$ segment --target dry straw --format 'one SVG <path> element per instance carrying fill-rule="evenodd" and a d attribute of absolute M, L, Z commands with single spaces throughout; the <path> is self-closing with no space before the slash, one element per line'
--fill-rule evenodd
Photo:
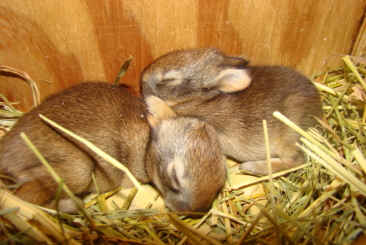
<path fill-rule="evenodd" d="M 0 193 L 0 239 L 1 243 L 65 244 L 295 244 L 364 244 L 366 240 L 366 208 L 365 159 L 366 147 L 365 128 L 366 130 L 365 94 L 366 86 L 364 81 L 366 63 L 362 58 L 345 56 L 343 67 L 315 75 L 311 78 L 321 94 L 325 117 L 319 120 L 321 127 L 304 132 L 277 111 L 273 115 L 301 134 L 301 143 L 296 143 L 304 152 L 308 163 L 296 168 L 266 176 L 253 177 L 239 172 L 237 166 L 228 166 L 228 184 L 214 203 L 212 209 L 200 219 L 193 220 L 154 205 L 156 197 L 152 197 L 148 192 L 144 195 L 151 204 L 145 209 L 127 210 L 137 193 L 146 191 L 122 165 L 83 139 L 79 139 L 115 166 L 127 172 L 135 185 L 126 201 L 122 203 L 112 202 L 112 206 L 107 206 L 105 201 L 117 192 L 98 193 L 97 197 L 86 203 L 85 207 L 80 207 L 80 215 L 69 215 L 35 206 L 21 201 L 4 188 Z M 6 132 L 20 114 L 2 94 L 1 122 Z M 241 174 L 252 180 L 235 183 L 234 178 Z M 0 66 L 8 73 L 25 74 L 8 67 Z M 54 172 L 54 177 L 59 181 L 60 187 L 67 191 L 67 188 Z M 39 93 L 34 92 L 35 99 L 35 103 L 39 101 Z M 30 82 L 33 91 L 37 91 L 34 83 Z M 32 80 L 26 74 L 26 82 Z M 266 137 L 267 150 L 270 143 Z M 42 116 L 47 123 L 53 123 Z M 264 121 L 264 133 L 266 128 Z"/>

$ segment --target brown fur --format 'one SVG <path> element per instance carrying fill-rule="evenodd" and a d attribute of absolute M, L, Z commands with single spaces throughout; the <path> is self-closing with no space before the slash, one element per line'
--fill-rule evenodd
<path fill-rule="evenodd" d="M 9 133 L 1 140 L 0 157 L 0 173 L 14 178 L 22 184 L 16 191 L 15 195 L 29 202 L 48 207 L 55 208 L 55 196 L 58 185 L 43 166 L 38 159 L 20 137 L 19 133 L 24 132 L 60 176 L 65 179 L 66 185 L 78 196 L 82 198 L 87 193 L 96 192 L 91 176 L 94 171 L 98 187 L 101 193 L 121 186 L 129 188 L 132 184 L 123 171 L 119 170 L 98 156 L 81 143 L 48 126 L 37 116 L 41 114 L 88 140 L 126 166 L 138 180 L 144 183 L 152 182 L 159 187 L 159 175 L 169 176 L 164 173 L 170 162 L 165 154 L 175 154 L 175 149 L 170 149 L 178 143 L 183 148 L 178 148 L 183 157 L 190 157 L 191 151 L 183 151 L 193 143 L 185 138 L 190 137 L 190 133 L 172 138 L 165 138 L 165 149 L 159 149 L 161 153 L 158 158 L 153 157 L 153 152 L 149 151 L 149 156 L 145 157 L 148 148 L 154 147 L 155 141 L 150 141 L 150 134 L 160 132 L 160 125 L 166 123 L 168 132 L 173 127 L 182 128 L 189 128 L 195 135 L 196 129 L 194 123 L 199 120 L 189 120 L 184 123 L 175 121 L 182 120 L 166 104 L 156 97 L 152 97 L 147 102 L 150 113 L 146 113 L 146 106 L 144 101 L 133 96 L 124 89 L 115 87 L 106 83 L 84 83 L 70 88 L 48 98 L 38 107 L 23 116 Z M 206 160 L 223 167 L 219 150 L 216 155 L 197 157 L 195 164 L 207 164 Z M 222 188 L 225 179 L 223 174 L 220 178 L 220 182 L 214 185 L 215 192 L 202 197 L 204 201 L 206 210 L 214 199 L 218 190 Z M 75 208 L 64 193 L 59 206 L 61 211 L 70 212 L 76 212 Z M 166 202 L 167 206 L 174 210 L 181 211 L 180 206 L 187 206 L 186 204 Z M 214 134 L 212 138 L 199 142 L 208 145 L 215 144 L 215 131 L 211 129 Z M 158 173 L 145 170 L 145 165 L 159 169 Z M 186 178 L 193 182 L 198 181 L 193 174 L 187 174 Z M 188 211 L 194 211 L 199 208 L 189 205 Z M 163 188 L 158 188 L 165 197 L 170 196 L 165 193 Z M 201 126 L 196 130 L 201 132 Z M 153 126 L 150 130 L 149 123 Z M 182 199 L 181 202 L 189 202 Z M 188 165 L 194 163 L 183 163 Z"/>
<path fill-rule="evenodd" d="M 272 171 L 276 172 L 302 164 L 303 160 L 302 152 L 294 144 L 299 141 L 299 135 L 272 115 L 274 111 L 279 111 L 303 129 L 316 126 L 316 120 L 311 116 L 322 117 L 322 110 L 319 95 L 314 85 L 303 75 L 292 69 L 280 66 L 268 67 L 255 67 L 247 66 L 247 61 L 241 58 L 226 56 L 211 48 L 174 51 L 158 59 L 144 70 L 141 76 L 141 83 L 144 96 L 154 95 L 167 102 L 178 115 L 198 118 L 211 124 L 217 131 L 222 153 L 240 162 L 246 162 L 240 166 L 244 170 L 259 174 L 267 174 L 266 158 L 262 120 L 267 120 L 269 135 L 272 167 Z"/>

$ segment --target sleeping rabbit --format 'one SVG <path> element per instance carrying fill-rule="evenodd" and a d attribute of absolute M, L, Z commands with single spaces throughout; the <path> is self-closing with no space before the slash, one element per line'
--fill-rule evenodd
<path fill-rule="evenodd" d="M 88 194 L 96 191 L 92 178 L 93 172 L 100 192 L 105 192 L 120 187 L 131 187 L 132 183 L 125 173 L 107 162 L 89 149 L 83 144 L 50 126 L 40 119 L 39 113 L 91 142 L 127 167 L 138 180 L 144 183 L 153 183 L 162 194 L 168 207 L 175 211 L 205 212 L 209 210 L 214 199 L 223 186 L 226 179 L 225 168 L 220 151 L 216 133 L 213 127 L 197 119 L 177 116 L 175 112 L 160 99 L 154 96 L 146 97 L 146 106 L 143 100 L 132 95 L 121 87 L 116 87 L 106 83 L 86 82 L 69 88 L 46 99 L 36 108 L 25 114 L 10 131 L 5 135 L 0 144 L 0 174 L 9 176 L 20 182 L 21 186 L 15 190 L 15 195 L 26 201 L 50 208 L 56 208 L 55 199 L 58 185 L 35 155 L 19 136 L 20 132 L 24 132 L 53 168 L 75 195 L 81 198 Z M 63 192 L 58 207 L 60 211 L 72 213 L 78 212 L 76 206 Z M 2 182 L 11 183 L 5 177 Z"/>
<path fill-rule="evenodd" d="M 272 172 L 278 172 L 304 163 L 302 151 L 294 144 L 299 141 L 300 135 L 277 119 L 272 116 L 274 111 L 279 111 L 304 130 L 316 126 L 317 122 L 314 117 L 320 118 L 322 114 L 320 97 L 316 88 L 305 76 L 290 68 L 279 66 L 249 66 L 248 61 L 242 58 L 227 56 L 212 48 L 200 48 L 174 51 L 159 58 L 147 67 L 141 75 L 142 92 L 145 97 L 153 95 L 162 99 L 180 116 L 196 118 L 213 125 L 217 133 L 222 153 L 233 159 L 244 163 L 239 167 L 243 170 L 264 175 L 268 173 L 266 158 L 266 152 L 262 121 L 266 119 L 269 135 Z"/>

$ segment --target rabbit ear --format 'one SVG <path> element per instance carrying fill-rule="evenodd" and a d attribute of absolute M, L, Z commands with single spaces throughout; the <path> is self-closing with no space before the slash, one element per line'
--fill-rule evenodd
<path fill-rule="evenodd" d="M 249 61 L 244 58 L 241 57 L 225 56 L 224 55 L 225 63 L 228 67 L 231 67 L 243 69 L 248 65 Z"/>
<path fill-rule="evenodd" d="M 243 69 L 228 68 L 222 71 L 221 71 L 219 75 L 216 79 L 217 84 L 219 84 L 218 88 L 221 92 L 230 93 L 239 91 L 244 89 L 250 85 L 251 81 L 251 79 L 248 74 L 246 70 L 244 69 Z"/>
<path fill-rule="evenodd" d="M 151 95 L 146 98 L 145 101 L 147 105 L 147 109 L 149 113 L 147 116 L 147 119 L 151 127 L 155 127 L 161 123 L 161 121 L 166 119 L 173 118 L 177 117 L 177 115 L 164 101 L 157 97 Z"/>

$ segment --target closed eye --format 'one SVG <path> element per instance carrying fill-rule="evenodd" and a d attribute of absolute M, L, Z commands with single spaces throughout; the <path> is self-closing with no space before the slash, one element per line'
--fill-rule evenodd
<path fill-rule="evenodd" d="M 161 81 L 167 83 L 180 83 L 181 79 L 183 78 L 181 73 L 180 72 L 175 70 L 170 70 L 172 71 L 167 72 L 164 74 L 163 75 Z"/>
<path fill-rule="evenodd" d="M 182 84 L 182 82 L 185 80 L 178 78 L 167 78 L 165 79 L 164 79 L 160 82 L 163 83 L 170 85 L 175 86 Z"/>
<path fill-rule="evenodd" d="M 178 80 L 174 78 L 166 78 L 168 79 L 163 79 L 162 82 L 167 83 L 172 82 Z"/>
<path fill-rule="evenodd" d="M 178 193 L 179 191 L 180 185 L 177 174 L 175 168 L 173 168 L 172 174 L 171 178 L 172 176 L 172 186 L 170 188 L 174 193 Z"/>
<path fill-rule="evenodd" d="M 177 193 L 175 194 L 179 193 L 179 190 L 175 188 L 172 187 L 170 188 L 172 192 Z"/>

